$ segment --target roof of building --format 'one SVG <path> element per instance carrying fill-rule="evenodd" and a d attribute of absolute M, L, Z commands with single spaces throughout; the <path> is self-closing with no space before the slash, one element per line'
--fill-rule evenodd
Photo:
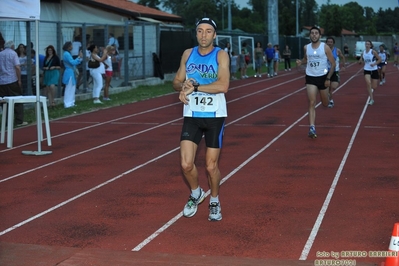
<path fill-rule="evenodd" d="M 356 33 L 349 30 L 343 29 L 341 31 L 341 35 L 347 35 L 345 36 L 352 35 L 357 35 Z M 308 30 L 309 30 L 314 26 L 304 26 L 301 28 Z M 320 30 L 322 35 L 324 35 L 324 28 L 320 27 L 319 28 Z"/>
<path fill-rule="evenodd" d="M 162 11 L 157 9 L 144 6 L 133 2 L 128 0 L 71 0 L 84 5 L 85 5 L 103 9 L 107 11 L 125 15 L 131 17 L 135 19 L 139 19 L 141 17 L 150 18 L 161 21 L 167 23 L 180 23 L 183 21 L 182 17 Z"/>

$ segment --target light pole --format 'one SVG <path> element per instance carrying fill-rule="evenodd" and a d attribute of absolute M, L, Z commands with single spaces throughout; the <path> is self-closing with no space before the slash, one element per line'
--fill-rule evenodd
<path fill-rule="evenodd" d="M 222 9 L 222 30 L 224 30 L 224 0 L 221 1 Z"/>
<path fill-rule="evenodd" d="M 299 7 L 298 0 L 296 0 L 296 37 L 298 37 L 299 33 L 299 24 L 298 20 L 299 22 L 298 15 L 298 11 Z"/>
<path fill-rule="evenodd" d="M 231 31 L 232 29 L 232 24 L 231 9 L 231 0 L 227 0 L 228 2 L 228 30 Z"/>

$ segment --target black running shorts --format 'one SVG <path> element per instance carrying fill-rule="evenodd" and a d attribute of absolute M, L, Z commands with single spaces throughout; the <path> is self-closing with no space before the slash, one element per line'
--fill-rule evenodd
<path fill-rule="evenodd" d="M 371 75 L 371 79 L 379 79 L 379 77 L 378 70 L 371 70 L 373 71 L 368 70 L 364 70 L 364 75 Z"/>
<path fill-rule="evenodd" d="M 327 88 L 326 86 L 325 88 L 325 83 L 327 76 L 327 74 L 322 76 L 317 77 L 306 75 L 306 84 L 313 85 L 315 85 L 319 90 L 323 90 Z"/>
<path fill-rule="evenodd" d="M 225 117 L 217 118 L 202 118 L 184 117 L 184 119 L 180 141 L 187 140 L 191 141 L 199 145 L 203 135 L 205 138 L 206 146 L 210 148 L 221 148 L 222 144 L 225 122 Z"/>

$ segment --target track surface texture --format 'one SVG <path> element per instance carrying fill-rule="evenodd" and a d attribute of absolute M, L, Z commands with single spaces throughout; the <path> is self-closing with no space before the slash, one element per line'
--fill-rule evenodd
<path fill-rule="evenodd" d="M 397 157 L 399 150 L 399 71 L 391 65 L 387 66 L 386 83 L 374 90 L 375 105 L 368 106 L 366 88 L 362 69 L 357 65 L 349 65 L 341 74 L 341 85 L 334 93 L 335 108 L 316 107 L 316 126 L 318 138 L 308 139 L 308 107 L 303 70 L 283 71 L 273 78 L 250 78 L 231 82 L 227 98 L 228 114 L 220 163 L 223 178 L 220 192 L 223 220 L 219 222 L 208 222 L 209 194 L 193 218 L 182 218 L 182 211 L 190 192 L 180 170 L 179 139 L 182 122 L 182 106 L 176 93 L 148 100 L 50 121 L 53 146 L 48 147 L 46 141 L 42 142 L 42 150 L 51 150 L 52 154 L 44 156 L 25 156 L 22 151 L 37 150 L 36 125 L 14 129 L 14 148 L 8 150 L 5 144 L 0 145 L 0 265 L 271 265 L 314 265 L 336 259 L 354 263 L 349 265 L 380 265 L 386 258 L 369 256 L 369 251 L 388 251 L 393 224 L 399 221 L 399 165 Z M 209 193 L 204 165 L 205 144 L 203 140 L 199 146 L 196 162 L 200 175 L 200 185 Z M 366 253 L 344 253 L 347 251 L 361 251 Z"/>

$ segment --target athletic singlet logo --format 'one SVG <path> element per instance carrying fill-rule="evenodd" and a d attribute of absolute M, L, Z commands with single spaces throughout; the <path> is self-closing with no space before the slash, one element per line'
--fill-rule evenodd
<path fill-rule="evenodd" d="M 196 71 L 202 77 L 200 78 L 208 79 L 206 78 L 216 79 L 217 77 L 217 73 L 214 68 L 213 65 L 199 64 L 192 63 L 188 65 L 186 69 L 187 74 L 194 74 Z"/>

